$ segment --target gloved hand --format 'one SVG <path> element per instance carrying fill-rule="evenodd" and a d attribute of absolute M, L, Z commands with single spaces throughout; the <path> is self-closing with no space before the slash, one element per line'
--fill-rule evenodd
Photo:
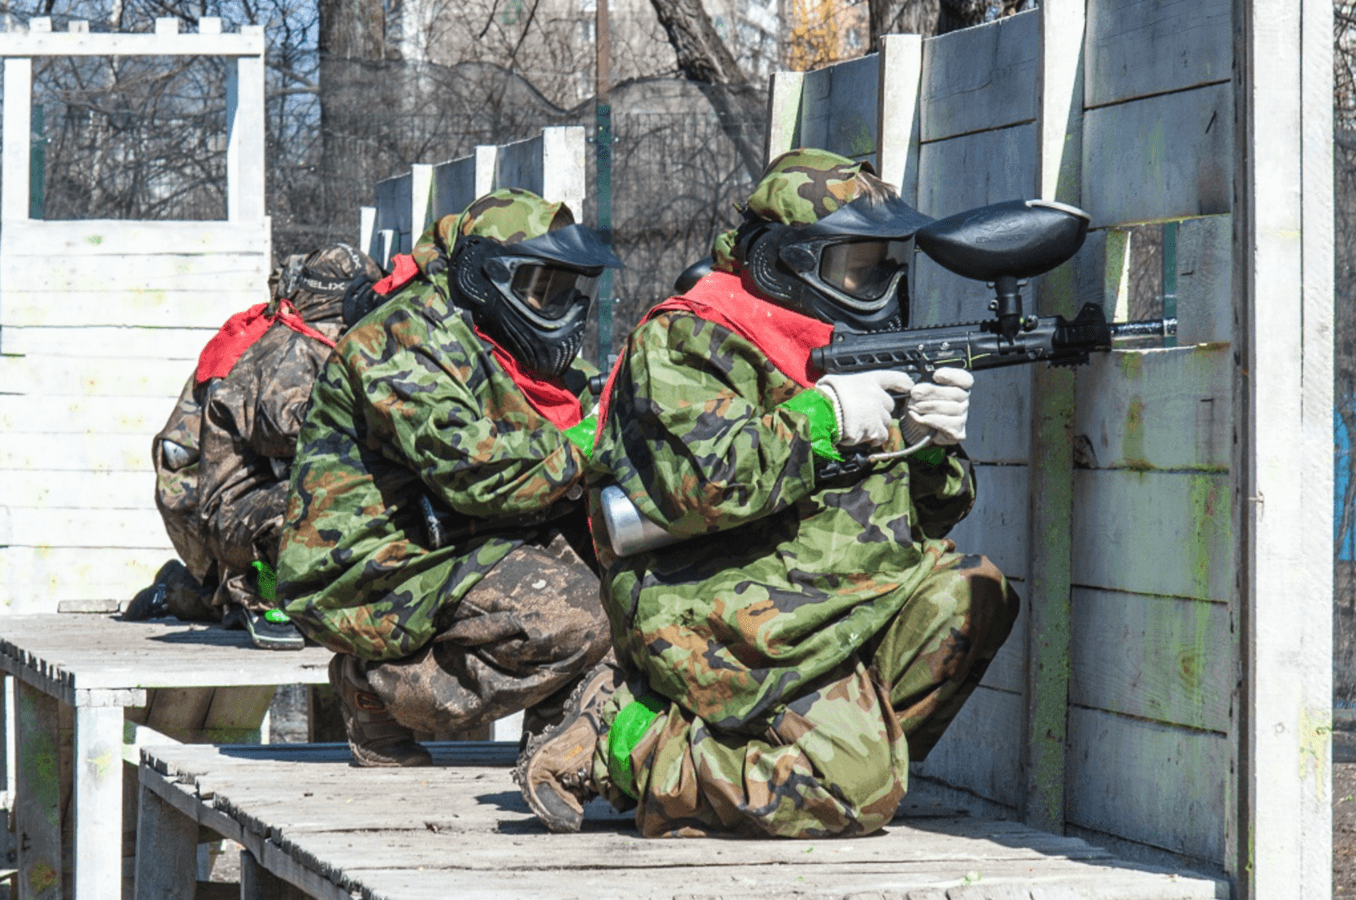
<path fill-rule="evenodd" d="M 918 384 L 910 392 L 901 426 L 906 443 L 911 446 L 931 435 L 932 443 L 938 445 L 953 445 L 965 440 L 970 390 L 973 384 L 973 376 L 968 370 L 954 368 L 938 368 L 933 374 L 932 381 Z"/>
<path fill-rule="evenodd" d="M 914 382 L 908 375 L 897 371 L 882 369 L 856 373 L 827 375 L 816 382 L 815 387 L 830 400 L 833 406 L 839 431 L 838 445 L 870 444 L 881 445 L 888 439 L 891 422 L 895 419 L 894 408 L 901 395 L 907 395 L 914 387 Z"/>

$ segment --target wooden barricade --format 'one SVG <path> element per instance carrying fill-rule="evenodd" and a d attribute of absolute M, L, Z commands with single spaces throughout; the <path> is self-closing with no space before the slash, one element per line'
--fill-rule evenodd
<path fill-rule="evenodd" d="M 1069 315 L 1089 299 L 1125 320 L 1125 276 L 1134 248 L 1128 229 L 1144 223 L 1176 223 L 1177 346 L 1115 350 L 1074 371 L 1021 366 L 978 376 L 966 447 L 976 464 L 980 502 L 952 536 L 962 550 L 989 555 L 1012 578 L 1024 602 L 1014 634 L 939 747 L 914 769 L 989 812 L 1007 810 L 1040 827 L 1176 855 L 1227 872 L 1242 896 L 1324 896 L 1329 882 L 1328 733 L 1330 720 L 1332 199 L 1328 11 L 1308 0 L 1264 4 L 1215 0 L 1185 8 L 1148 2 L 1046 0 L 1040 9 L 940 37 L 888 36 L 881 53 L 807 74 L 779 72 L 774 81 L 768 156 L 796 146 L 820 146 L 871 162 L 923 212 L 940 217 L 1006 199 L 1040 197 L 1078 205 L 1091 213 L 1093 232 L 1075 259 L 1027 288 L 1028 310 Z M 918 254 L 911 283 L 914 326 L 982 320 L 992 290 L 952 274 Z"/>

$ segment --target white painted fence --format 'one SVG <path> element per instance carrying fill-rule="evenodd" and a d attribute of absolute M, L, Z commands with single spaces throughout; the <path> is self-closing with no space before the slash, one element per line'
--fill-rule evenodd
<path fill-rule="evenodd" d="M 1137 0 L 1042 0 L 1041 9 L 938 38 L 889 36 L 881 53 L 808 74 L 781 73 L 774 79 L 769 156 L 797 146 L 819 146 L 871 161 L 923 212 L 940 217 L 992 202 L 1040 196 L 1089 210 L 1094 230 L 1075 261 L 1030 285 L 1027 308 L 1070 315 L 1083 300 L 1100 300 L 1123 319 L 1128 225 L 1178 220 L 1178 348 L 1112 351 L 1077 371 L 1009 369 L 978 376 L 967 448 L 977 463 L 980 503 L 952 535 L 963 550 L 988 554 L 1015 580 L 1024 608 L 1014 634 L 941 744 L 914 772 L 950 785 L 977 805 L 1119 847 L 1165 851 L 1229 873 L 1240 897 L 1327 897 L 1330 887 L 1329 750 L 1331 646 L 1331 6 L 1312 0 L 1211 0 L 1189 5 Z M 948 273 L 920 254 L 912 274 L 914 325 L 984 319 L 991 290 Z"/>
<path fill-rule="evenodd" d="M 0 57 L 4 60 L 3 192 L 0 196 L 0 610 L 13 613 L 54 612 L 63 601 L 129 600 L 174 553 L 155 507 L 150 440 L 166 420 L 203 344 L 230 314 L 266 298 L 270 256 L 269 224 L 264 205 L 264 35 L 260 26 L 223 34 L 218 19 L 203 18 L 197 34 L 178 34 L 177 19 L 158 19 L 155 33 L 89 33 L 87 23 L 73 22 L 68 32 L 52 32 L 49 19 L 37 18 L 26 31 L 0 33 Z M 226 100 L 228 218 L 224 221 L 29 221 L 29 145 L 33 56 L 188 55 L 230 57 Z"/>
<path fill-rule="evenodd" d="M 361 211 L 361 245 L 384 267 L 395 253 L 408 253 L 429 224 L 446 215 L 459 213 L 475 198 L 498 188 L 515 187 L 527 189 L 551 201 L 565 201 L 578 220 L 582 220 L 585 191 L 586 142 L 582 126 L 545 127 L 537 137 L 501 145 L 479 145 L 472 155 L 435 165 L 415 164 L 409 173 L 386 179 L 376 185 L 376 205 Z"/>

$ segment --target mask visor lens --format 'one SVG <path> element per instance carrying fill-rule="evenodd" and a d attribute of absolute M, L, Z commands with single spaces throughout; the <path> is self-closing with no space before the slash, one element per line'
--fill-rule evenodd
<path fill-rule="evenodd" d="M 906 241 L 867 240 L 836 243 L 823 247 L 819 277 L 826 283 L 848 295 L 861 300 L 875 300 L 880 298 L 893 280 L 895 274 L 907 264 Z"/>
<path fill-rule="evenodd" d="M 545 319 L 554 320 L 564 317 L 582 296 L 593 300 L 597 287 L 598 277 L 574 270 L 531 264 L 516 266 L 511 283 L 511 290 L 521 302 Z"/>

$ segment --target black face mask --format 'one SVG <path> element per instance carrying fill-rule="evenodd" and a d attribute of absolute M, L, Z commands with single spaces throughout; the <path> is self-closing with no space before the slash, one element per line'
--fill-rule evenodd
<path fill-rule="evenodd" d="M 585 226 L 573 225 L 527 241 L 505 244 L 479 237 L 459 238 L 452 257 L 453 281 L 476 323 L 528 368 L 542 376 L 554 378 L 563 374 L 577 355 L 585 335 L 588 313 L 596 295 L 598 277 L 606 267 L 621 267 L 621 261 Z"/>
<path fill-rule="evenodd" d="M 844 325 L 854 330 L 870 332 L 902 329 L 908 321 L 907 273 L 909 250 L 908 240 L 918 229 L 932 221 L 897 198 L 891 197 L 873 203 L 861 198 L 808 226 L 791 226 L 754 219 L 741 228 L 739 239 L 746 264 L 757 287 L 784 305 L 827 322 Z"/>

